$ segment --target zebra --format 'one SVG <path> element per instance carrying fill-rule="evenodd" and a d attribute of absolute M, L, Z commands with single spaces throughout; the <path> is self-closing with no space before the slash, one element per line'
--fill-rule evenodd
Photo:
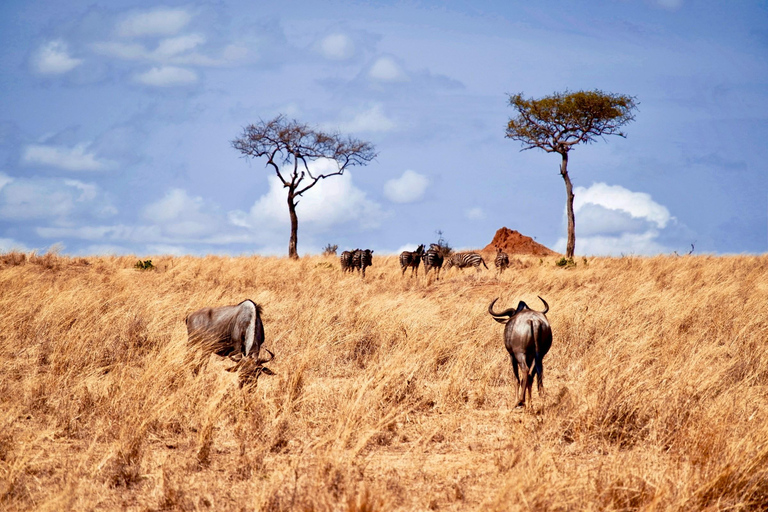
<path fill-rule="evenodd" d="M 497 251 L 495 259 L 495 265 L 497 272 L 497 274 L 501 274 L 507 268 L 508 268 L 510 263 L 508 254 L 500 249 L 502 248 L 497 247 Z"/>
<path fill-rule="evenodd" d="M 433 268 L 436 269 L 437 280 L 439 280 L 439 274 L 443 264 L 444 259 L 440 252 L 435 244 L 431 244 L 430 249 L 425 252 L 422 256 L 423 262 L 424 260 L 425 275 L 428 279 L 428 274 L 429 270 Z"/>
<path fill-rule="evenodd" d="M 354 268 L 353 265 L 353 256 L 355 251 L 343 251 L 340 258 L 341 269 L 343 273 L 348 272 L 352 272 Z"/>
<path fill-rule="evenodd" d="M 418 275 L 418 268 L 421 262 L 422 257 L 424 253 L 424 245 L 420 244 L 415 252 L 403 251 L 400 255 L 400 263 L 402 271 L 401 277 L 403 276 L 407 268 L 411 267 L 412 271 L 411 276 L 412 278 L 414 274 Z"/>
<path fill-rule="evenodd" d="M 352 263 L 352 267 L 362 272 L 362 277 L 365 278 L 365 270 L 367 266 L 372 266 L 372 253 L 375 251 L 368 249 L 363 250 L 357 249 L 353 252 Z"/>
<path fill-rule="evenodd" d="M 470 252 L 464 253 L 456 253 L 450 256 L 445 265 L 445 271 L 454 266 L 461 269 L 470 266 L 474 266 L 479 273 L 481 263 L 487 270 L 488 268 L 484 260 L 478 253 Z"/>

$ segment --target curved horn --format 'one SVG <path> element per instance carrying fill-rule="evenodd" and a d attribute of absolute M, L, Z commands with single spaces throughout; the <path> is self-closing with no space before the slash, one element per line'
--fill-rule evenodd
<path fill-rule="evenodd" d="M 489 314 L 494 317 L 498 317 L 509 316 L 510 318 L 516 314 L 515 308 L 511 308 L 503 312 L 498 313 L 493 311 L 493 306 L 498 299 L 498 297 L 492 301 L 489 306 L 488 309 Z"/>
<path fill-rule="evenodd" d="M 542 301 L 545 306 L 545 310 L 540 313 L 545 314 L 549 311 L 549 307 L 547 303 L 544 299 L 539 296 L 537 297 Z"/>
<path fill-rule="evenodd" d="M 272 361 L 270 360 L 274 359 L 274 355 L 270 350 L 265 348 L 265 350 L 268 354 L 269 352 L 270 358 L 268 359 L 257 359 L 256 364 L 256 365 L 260 365 Z"/>

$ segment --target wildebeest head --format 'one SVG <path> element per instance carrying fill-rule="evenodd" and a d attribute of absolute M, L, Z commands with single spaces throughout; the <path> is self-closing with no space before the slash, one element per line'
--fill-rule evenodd
<path fill-rule="evenodd" d="M 523 301 L 519 301 L 517 308 L 511 308 L 499 313 L 493 311 L 493 306 L 499 298 L 495 298 L 489 305 L 488 310 L 493 319 L 500 323 L 506 323 L 518 313 L 524 310 L 529 310 L 534 311 Z M 546 315 L 549 310 L 549 307 L 546 301 L 539 296 L 539 298 L 545 306 L 545 310 L 539 313 Z"/>
<path fill-rule="evenodd" d="M 256 385 L 260 375 L 264 374 L 269 375 L 276 375 L 273 371 L 265 366 L 264 364 L 274 359 L 274 355 L 269 349 L 265 349 L 271 357 L 262 359 L 242 358 L 233 366 L 227 369 L 228 372 L 238 372 L 238 377 L 239 387 L 241 388 L 246 384 L 252 384 Z"/>

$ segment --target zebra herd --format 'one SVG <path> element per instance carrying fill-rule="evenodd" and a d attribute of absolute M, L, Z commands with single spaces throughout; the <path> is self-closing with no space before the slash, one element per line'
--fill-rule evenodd
<path fill-rule="evenodd" d="M 430 244 L 430 249 L 426 250 L 424 244 L 420 244 L 416 251 L 403 251 L 399 257 L 402 277 L 407 269 L 411 268 L 411 277 L 418 276 L 418 267 L 423 261 L 425 272 L 425 277 L 428 277 L 429 271 L 434 269 L 438 281 L 440 272 L 445 264 L 445 272 L 452 267 L 461 268 L 474 267 L 479 273 L 481 264 L 488 270 L 487 265 L 481 255 L 475 252 L 466 252 L 454 253 L 445 259 L 438 244 Z M 362 277 L 365 277 L 365 268 L 372 265 L 372 250 L 355 249 L 354 251 L 343 251 L 340 258 L 342 272 L 362 271 Z M 496 268 L 497 274 L 501 274 L 509 266 L 510 262 L 508 254 L 498 247 L 494 263 Z"/>
<path fill-rule="evenodd" d="M 374 251 L 369 249 L 354 249 L 356 250 L 342 252 L 340 259 L 342 272 L 351 272 L 354 270 L 361 271 L 363 277 L 365 277 L 365 270 L 368 266 L 372 266 L 372 255 Z"/>

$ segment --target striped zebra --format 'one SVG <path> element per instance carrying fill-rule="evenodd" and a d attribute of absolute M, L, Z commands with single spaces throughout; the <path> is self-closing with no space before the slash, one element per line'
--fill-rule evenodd
<path fill-rule="evenodd" d="M 368 266 L 372 266 L 372 253 L 375 251 L 368 249 L 363 250 L 359 249 L 356 249 L 353 254 L 352 261 L 352 267 L 362 272 L 362 277 L 365 278 L 365 270 Z"/>
<path fill-rule="evenodd" d="M 428 278 L 428 274 L 429 270 L 433 268 L 436 270 L 437 280 L 439 280 L 439 276 L 443 263 L 444 259 L 440 252 L 435 246 L 435 244 L 432 244 L 429 250 L 424 253 L 422 257 L 424 263 L 425 273 L 425 277 Z"/>
<path fill-rule="evenodd" d="M 414 274 L 418 275 L 418 268 L 421 262 L 424 251 L 424 245 L 420 244 L 415 252 L 403 251 L 400 255 L 400 263 L 402 272 L 401 277 L 402 277 L 409 266 L 412 269 L 411 278 Z"/>
<path fill-rule="evenodd" d="M 348 272 L 352 272 L 354 268 L 353 265 L 353 255 L 355 251 L 342 251 L 340 258 L 341 269 L 343 273 Z"/>
<path fill-rule="evenodd" d="M 497 247 L 497 251 L 495 259 L 495 265 L 497 272 L 497 274 L 501 274 L 507 268 L 508 268 L 510 263 L 508 254 L 501 249 Z"/>
<path fill-rule="evenodd" d="M 479 273 L 480 269 L 480 264 L 482 264 L 487 270 L 488 268 L 484 260 L 478 253 L 470 252 L 463 253 L 456 253 L 450 256 L 445 265 L 445 271 L 447 272 L 450 268 L 454 266 L 461 269 L 471 266 L 474 266 Z"/>

